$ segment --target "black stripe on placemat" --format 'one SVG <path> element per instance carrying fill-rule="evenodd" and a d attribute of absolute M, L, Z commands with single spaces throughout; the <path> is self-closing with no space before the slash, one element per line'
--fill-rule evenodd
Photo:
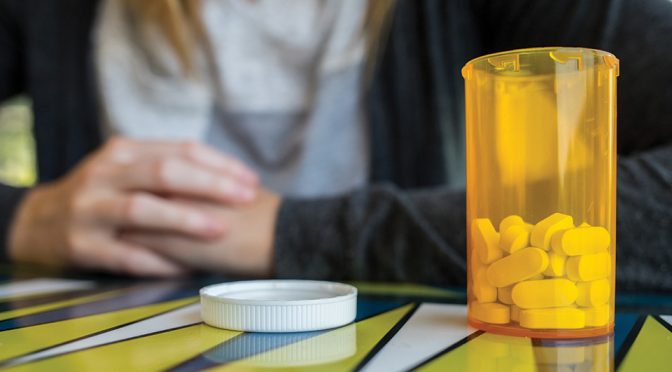
<path fill-rule="evenodd" d="M 408 370 L 415 370 L 430 363 L 435 360 L 460 347 L 461 346 L 485 333 L 484 331 L 479 330 L 474 332 L 455 343 L 445 348 L 437 353 L 433 356 L 419 363 L 415 366 Z"/>
<path fill-rule="evenodd" d="M 353 370 L 357 371 L 363 368 L 397 333 L 401 329 L 417 310 L 420 306 L 419 303 L 415 303 L 411 309 L 387 332 L 360 362 Z"/>
<path fill-rule="evenodd" d="M 288 345 L 315 337 L 334 330 L 333 328 L 328 330 L 294 333 L 280 333 L 276 334 L 262 333 L 244 333 L 223 342 L 196 356 L 174 366 L 169 369 L 169 371 L 176 372 L 181 372 L 202 370 L 230 363 L 283 347 Z M 356 320 L 355 324 L 365 320 L 379 316 L 385 313 L 399 309 L 410 304 L 406 303 L 397 307 L 367 316 Z M 415 308 L 410 310 L 405 316 L 415 311 Z M 406 321 L 402 318 L 395 327 L 400 323 Z"/>
<path fill-rule="evenodd" d="M 640 331 L 646 320 L 647 314 L 639 317 L 635 324 L 633 326 L 625 339 L 622 344 L 615 358 L 615 363 L 614 361 L 615 370 L 619 368 L 622 362 L 639 334 Z"/>
<path fill-rule="evenodd" d="M 65 345 L 70 343 L 79 341 L 136 324 L 137 323 L 172 312 L 197 303 L 195 299 L 193 303 L 189 303 L 179 307 L 154 314 L 150 316 L 119 325 L 69 340 L 27 353 L 23 354 L 4 360 L 0 361 L 0 369 L 12 365 L 12 362 L 18 359 L 47 350 Z M 135 339 L 167 332 L 193 326 L 201 323 L 196 323 L 165 329 L 145 334 L 135 336 L 115 341 L 87 347 L 59 354 L 37 359 L 29 362 L 18 364 L 21 365 L 28 364 L 44 360 L 58 357 L 83 351 L 114 344 L 124 342 Z"/>
<path fill-rule="evenodd" d="M 93 315 L 111 312 L 170 301 L 188 297 L 195 295 L 195 290 L 181 286 L 165 287 L 165 288 L 149 284 L 131 287 L 118 295 L 89 302 L 67 306 L 60 308 L 0 321 L 0 332 L 14 329 L 23 328 Z"/>
<path fill-rule="evenodd" d="M 663 319 L 662 318 L 661 316 L 657 315 L 650 315 L 664 327 L 669 331 L 672 332 L 672 324 L 669 323 Z"/>

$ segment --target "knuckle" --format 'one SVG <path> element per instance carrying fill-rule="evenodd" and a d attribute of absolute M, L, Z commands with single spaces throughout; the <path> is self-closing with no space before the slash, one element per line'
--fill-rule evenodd
<path fill-rule="evenodd" d="M 123 213 L 122 211 L 123 218 L 131 222 L 137 222 L 141 218 L 143 207 L 144 209 L 147 202 L 148 197 L 141 193 L 134 193 L 128 197 L 123 207 Z"/>
<path fill-rule="evenodd" d="M 198 172 L 194 172 L 193 178 L 197 186 L 205 191 L 205 188 L 216 187 L 221 180 L 227 178 L 220 178 L 208 171 L 202 171 Z"/>
<path fill-rule="evenodd" d="M 200 153 L 202 149 L 202 145 L 196 141 L 188 140 L 181 143 L 182 151 L 185 156 L 190 159 L 197 158 Z"/>
<path fill-rule="evenodd" d="M 73 217 L 76 217 L 86 213 L 89 207 L 89 201 L 85 194 L 80 193 L 76 193 L 71 197 L 69 205 L 69 209 Z"/>
<path fill-rule="evenodd" d="M 84 237 L 80 232 L 75 229 L 70 228 L 66 232 L 65 240 L 66 242 L 66 251 L 68 256 L 70 260 L 77 261 L 86 255 L 87 247 L 86 241 Z"/>
<path fill-rule="evenodd" d="M 161 207 L 161 215 L 160 219 L 156 219 L 154 223 L 160 224 L 166 228 L 179 228 L 184 225 L 186 221 L 181 215 L 180 211 L 174 206 L 169 204 Z"/>
<path fill-rule="evenodd" d="M 104 151 L 109 152 L 115 152 L 125 150 L 127 149 L 130 143 L 131 142 L 127 139 L 122 137 L 114 137 L 107 141 L 106 145 L 105 143 Z"/>
<path fill-rule="evenodd" d="M 119 261 L 117 265 L 124 273 L 135 276 L 143 276 L 147 275 L 147 271 L 144 258 L 144 255 L 139 254 L 139 252 L 131 251 L 119 257 Z"/>
<path fill-rule="evenodd" d="M 127 162 L 134 147 L 132 141 L 126 138 L 117 137 L 108 141 L 104 147 L 103 152 L 103 157 L 111 161 L 124 163 Z"/>
<path fill-rule="evenodd" d="M 137 260 L 133 257 L 136 255 L 131 254 L 127 254 L 121 258 L 118 264 L 119 269 L 124 273 L 132 275 L 139 275 L 140 271 L 140 265 L 136 262 Z"/>
<path fill-rule="evenodd" d="M 92 164 L 84 169 L 81 176 L 81 182 L 84 187 L 90 186 L 99 180 L 104 177 L 107 170 L 103 165 L 99 164 Z"/>
<path fill-rule="evenodd" d="M 175 172 L 176 164 L 174 160 L 169 158 L 163 158 L 155 161 L 153 165 L 154 170 L 153 171 L 156 182 L 158 186 L 162 187 L 166 187 L 170 185 L 173 178 L 173 173 Z"/>

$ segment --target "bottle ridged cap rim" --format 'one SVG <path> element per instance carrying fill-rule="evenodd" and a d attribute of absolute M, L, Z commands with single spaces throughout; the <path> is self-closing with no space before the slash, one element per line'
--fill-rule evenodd
<path fill-rule="evenodd" d="M 320 281 L 294 280 L 256 280 L 218 284 L 205 287 L 200 290 L 202 317 L 205 323 L 215 327 L 248 332 L 295 332 L 321 330 L 338 327 L 352 322 L 356 315 L 356 306 L 357 288 L 346 284 Z"/>

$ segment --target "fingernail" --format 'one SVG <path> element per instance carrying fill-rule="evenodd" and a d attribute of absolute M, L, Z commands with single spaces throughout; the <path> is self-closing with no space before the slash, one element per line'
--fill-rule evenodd
<path fill-rule="evenodd" d="M 258 181 L 258 177 L 256 173 L 247 168 L 243 166 L 238 166 L 236 170 L 236 172 L 243 182 L 244 182 L 251 185 L 256 185 Z"/>
<path fill-rule="evenodd" d="M 187 220 L 187 224 L 191 229 L 205 231 L 217 231 L 221 229 L 218 223 L 212 219 L 203 215 L 195 213 L 188 215 Z"/>
<path fill-rule="evenodd" d="M 244 178 L 247 183 L 253 186 L 255 186 L 258 184 L 259 180 L 258 176 L 256 174 L 249 171 L 246 171 L 244 175 Z"/>
<path fill-rule="evenodd" d="M 220 183 L 220 189 L 226 197 L 232 198 L 243 201 L 250 201 L 254 199 L 256 194 L 255 188 L 245 185 L 232 182 L 227 180 Z"/>

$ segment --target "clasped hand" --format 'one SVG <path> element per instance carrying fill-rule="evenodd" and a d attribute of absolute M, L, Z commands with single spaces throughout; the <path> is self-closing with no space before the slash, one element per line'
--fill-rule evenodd
<path fill-rule="evenodd" d="M 239 161 L 201 144 L 190 142 L 144 141 L 114 138 L 88 157 L 61 179 L 35 187 L 28 192 L 17 211 L 10 230 L 9 255 L 13 261 L 76 267 L 142 276 L 172 276 L 183 275 L 193 270 L 202 270 L 258 276 L 270 275 L 273 233 L 280 198 L 258 186 L 258 176 Z"/>

